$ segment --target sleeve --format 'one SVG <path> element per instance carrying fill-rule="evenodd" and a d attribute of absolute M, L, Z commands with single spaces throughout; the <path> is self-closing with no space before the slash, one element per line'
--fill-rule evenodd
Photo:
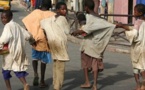
<path fill-rule="evenodd" d="M 95 31 L 98 30 L 106 29 L 107 28 L 114 27 L 115 25 L 111 23 L 109 23 L 109 22 L 98 17 L 87 17 L 87 21 L 85 26 L 84 24 L 84 27 L 81 29 L 88 34 L 90 34 Z"/>
<path fill-rule="evenodd" d="M 65 29 L 64 30 L 64 31 L 67 36 L 70 32 L 70 27 L 66 18 L 64 18 L 64 25 L 63 25 Z"/>
<path fill-rule="evenodd" d="M 22 19 L 22 21 L 25 27 L 28 31 L 32 29 L 31 27 L 33 26 L 37 26 L 37 23 L 39 19 L 38 14 L 36 14 L 37 12 L 37 10 L 35 10 Z"/>
<path fill-rule="evenodd" d="M 126 36 L 129 41 L 131 44 L 135 41 L 138 36 L 138 31 L 135 29 L 133 29 L 129 31 L 125 31 Z"/>
<path fill-rule="evenodd" d="M 30 33 L 26 30 L 22 28 L 25 40 L 28 41 L 29 41 L 30 45 L 33 45 L 35 42 L 35 40 L 31 34 L 32 33 Z"/>
<path fill-rule="evenodd" d="M 2 34 L 0 38 L 0 45 L 3 45 L 9 43 L 9 42 L 12 37 L 12 35 L 11 30 L 9 25 L 5 25 L 4 29 L 3 30 Z"/>

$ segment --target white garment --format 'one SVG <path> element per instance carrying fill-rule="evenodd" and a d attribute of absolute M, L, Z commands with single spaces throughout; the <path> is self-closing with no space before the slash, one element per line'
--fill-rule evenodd
<path fill-rule="evenodd" d="M 144 69 L 145 71 L 145 22 L 143 22 L 140 26 L 139 30 L 135 29 L 133 29 L 130 31 L 126 31 L 126 35 L 129 40 L 131 44 L 131 57 L 133 68 L 140 69 Z"/>
<path fill-rule="evenodd" d="M 69 59 L 69 57 L 67 51 L 67 34 L 69 34 L 69 29 L 70 31 L 69 25 L 65 17 L 61 16 L 57 17 L 57 19 L 54 15 L 53 17 L 45 19 L 41 21 L 41 26 L 44 30 L 46 34 L 48 40 L 49 48 L 50 46 L 50 51 L 52 55 L 52 58 L 57 60 L 68 61 Z"/>
<path fill-rule="evenodd" d="M 86 17 L 86 26 L 85 24 L 82 28 L 83 32 L 84 30 L 87 34 L 87 36 L 85 36 L 81 46 L 81 51 L 84 51 L 84 53 L 92 57 L 96 58 L 101 59 L 103 58 L 103 54 L 106 47 L 110 39 L 112 34 L 115 27 L 115 25 L 111 23 L 110 23 L 105 20 L 93 15 L 89 14 Z"/>
<path fill-rule="evenodd" d="M 25 71 L 27 69 L 28 65 L 29 65 L 28 60 L 26 56 L 25 49 L 25 40 L 27 40 L 31 37 L 29 33 L 18 24 L 12 20 L 4 26 L 4 29 L 2 34 L 0 38 L 0 48 L 2 48 L 4 44 L 7 44 L 8 42 L 9 54 L 3 55 L 3 61 L 2 68 L 5 70 L 22 71 Z"/>

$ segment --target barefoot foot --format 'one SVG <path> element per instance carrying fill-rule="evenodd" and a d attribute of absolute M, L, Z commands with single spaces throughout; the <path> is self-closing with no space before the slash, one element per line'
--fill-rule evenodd
<path fill-rule="evenodd" d="M 97 90 L 97 85 L 93 85 L 92 90 Z"/>
<path fill-rule="evenodd" d="M 145 80 L 143 81 L 142 82 L 141 89 L 139 90 L 145 90 Z"/>
<path fill-rule="evenodd" d="M 83 84 L 79 87 L 84 88 L 91 88 L 91 87 L 90 83 L 86 83 L 84 84 Z"/>

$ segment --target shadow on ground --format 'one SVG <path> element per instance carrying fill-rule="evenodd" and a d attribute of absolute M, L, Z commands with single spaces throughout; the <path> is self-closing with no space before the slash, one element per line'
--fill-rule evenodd
<path fill-rule="evenodd" d="M 114 85 L 116 83 L 127 79 L 132 78 L 132 76 L 127 74 L 126 72 L 122 71 L 118 72 L 115 72 L 111 75 L 110 76 L 107 72 L 105 76 L 103 72 L 99 73 L 99 75 L 98 82 L 99 86 L 98 90 L 101 90 L 106 87 L 110 85 Z M 77 70 L 67 71 L 65 73 L 65 81 L 63 85 L 63 89 L 61 90 L 74 90 L 76 88 L 80 87 L 81 84 L 85 82 L 84 81 L 83 70 L 81 69 L 82 70 L 79 70 L 75 71 Z M 46 81 L 46 83 L 50 84 L 47 86 L 49 87 L 44 88 L 40 88 L 37 86 L 30 86 L 30 90 L 50 90 L 48 89 L 52 88 L 52 78 L 48 78 Z M 119 65 L 116 64 L 104 63 L 105 67 L 105 69 L 109 70 L 108 69 L 112 70 L 110 69 L 115 68 Z M 92 83 L 93 81 L 93 77 L 92 73 L 89 73 L 90 82 Z M 18 90 L 22 90 L 24 89 L 20 89 Z M 87 88 L 86 90 L 88 90 Z"/>
<path fill-rule="evenodd" d="M 65 82 L 63 86 L 63 90 L 74 90 L 74 88 L 80 87 L 81 84 L 85 82 L 84 81 L 83 70 L 79 70 L 77 71 L 67 71 L 65 74 Z M 127 74 L 126 72 L 122 71 L 118 72 L 114 72 L 113 75 L 105 75 L 105 77 L 100 77 L 104 75 L 104 73 L 100 73 L 99 76 L 98 84 L 102 87 L 99 88 L 99 90 L 104 88 L 109 85 L 113 85 L 113 84 L 127 79 L 132 78 L 132 76 Z M 105 63 L 104 62 L 105 68 L 106 69 L 116 68 L 118 65 L 115 64 Z M 93 82 L 93 77 L 92 73 L 89 73 L 90 82 Z"/>
<path fill-rule="evenodd" d="M 13 12 L 20 12 L 17 10 L 10 10 Z M 3 12 L 2 8 L 1 10 L 0 8 L 0 12 Z"/>

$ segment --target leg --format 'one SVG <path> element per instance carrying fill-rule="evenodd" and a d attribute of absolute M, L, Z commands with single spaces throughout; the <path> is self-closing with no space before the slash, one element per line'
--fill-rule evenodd
<path fill-rule="evenodd" d="M 142 79 L 143 79 L 142 83 L 141 90 L 145 90 L 145 71 L 143 69 L 141 72 Z"/>
<path fill-rule="evenodd" d="M 61 90 L 63 84 L 64 78 L 65 64 L 65 62 L 63 61 L 56 60 L 55 63 L 55 79 L 53 78 L 55 80 L 54 85 L 54 89 L 57 90 Z"/>
<path fill-rule="evenodd" d="M 84 68 L 83 70 L 84 70 L 85 82 L 85 83 L 80 86 L 83 88 L 90 88 L 91 87 L 88 74 L 88 68 Z"/>
<path fill-rule="evenodd" d="M 93 71 L 94 79 L 93 89 L 91 90 L 97 90 L 97 82 L 98 74 L 98 70 L 94 70 L 96 71 Z"/>
<path fill-rule="evenodd" d="M 82 51 L 81 53 L 81 60 L 83 71 L 84 71 L 85 83 L 80 86 L 83 88 L 90 88 L 91 87 L 88 74 L 88 68 L 90 68 L 92 64 L 89 64 L 91 63 L 87 61 L 91 61 L 90 58 L 92 57 L 90 57 L 84 53 Z"/>
<path fill-rule="evenodd" d="M 53 65 L 53 86 L 55 86 L 56 80 L 56 60 L 54 60 Z"/>
<path fill-rule="evenodd" d="M 134 89 L 139 90 L 140 90 L 140 86 L 141 88 L 139 78 L 139 74 L 134 74 L 135 79 L 136 83 L 136 88 Z"/>
<path fill-rule="evenodd" d="M 10 79 L 6 80 L 5 81 L 5 85 L 6 83 L 7 90 L 13 90 L 11 88 Z"/>
<path fill-rule="evenodd" d="M 29 87 L 28 82 L 27 84 L 25 77 L 29 74 L 27 72 L 23 71 L 21 72 L 14 72 L 15 74 L 19 79 L 22 83 L 24 87 L 24 90 L 29 90 Z"/>
<path fill-rule="evenodd" d="M 22 78 L 19 78 L 23 85 L 24 86 L 24 90 L 29 90 L 29 86 L 26 81 L 25 77 L 20 77 Z"/>
<path fill-rule="evenodd" d="M 2 73 L 4 78 L 7 89 L 8 90 L 13 90 L 11 89 L 10 78 L 12 77 L 10 73 L 12 71 L 7 70 L 3 70 L 2 68 Z"/>
<path fill-rule="evenodd" d="M 46 64 L 42 62 L 41 63 L 41 74 L 40 87 L 42 88 L 47 86 L 45 83 L 45 79 L 44 81 L 45 76 Z"/>
<path fill-rule="evenodd" d="M 93 86 L 92 90 L 97 90 L 97 81 L 99 72 L 103 71 L 104 67 L 102 59 L 93 58 L 92 65 L 93 74 L 94 80 Z"/>
<path fill-rule="evenodd" d="M 140 83 L 139 74 L 139 70 L 134 68 L 134 75 L 136 83 L 136 86 L 135 90 L 140 90 L 140 86 L 141 88 Z"/>
<path fill-rule="evenodd" d="M 34 86 L 38 86 L 39 82 L 38 84 L 39 77 L 38 76 L 38 61 L 34 60 L 32 62 L 34 73 L 34 77 L 33 84 Z"/>

